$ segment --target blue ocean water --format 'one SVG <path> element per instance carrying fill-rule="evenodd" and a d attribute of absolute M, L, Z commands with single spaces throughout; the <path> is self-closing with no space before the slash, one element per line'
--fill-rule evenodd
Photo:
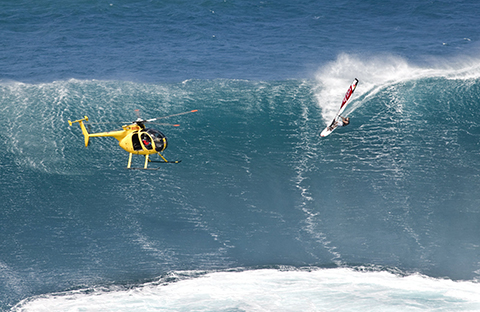
<path fill-rule="evenodd" d="M 0 5 L 0 123 L 5 128 L 0 135 L 4 147 L 0 151 L 0 311 L 480 311 L 480 113 L 479 3 L 475 1 L 336 1 L 113 1 L 3 1 Z M 145 119 L 198 109 L 197 113 L 167 119 L 181 127 L 154 126 L 166 134 L 169 144 L 164 156 L 170 160 L 183 160 L 180 164 L 150 164 L 156 171 L 126 170 L 128 155 L 113 138 L 93 138 L 86 149 L 79 126 L 69 127 L 67 121 L 89 116 L 93 132 L 112 130 L 136 118 L 136 108 Z M 353 77 L 360 81 L 346 112 L 352 124 L 320 139 L 320 132 L 333 117 Z M 142 166 L 142 157 L 136 156 L 133 165 Z"/>

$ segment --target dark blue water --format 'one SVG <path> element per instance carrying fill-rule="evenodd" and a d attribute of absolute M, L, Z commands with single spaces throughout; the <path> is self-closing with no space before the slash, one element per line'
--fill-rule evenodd
<path fill-rule="evenodd" d="M 394 54 L 416 61 L 423 61 L 432 57 L 475 56 L 478 50 L 479 30 L 477 19 L 479 4 L 475 1 L 433 1 L 422 3 L 415 1 L 343 1 L 332 3 L 328 1 L 274 1 L 183 1 L 76 1 L 72 3 L 57 1 L 10 1 L 2 4 L 1 16 L 2 48 L 0 54 L 2 78 L 25 82 L 48 82 L 73 78 L 160 82 L 181 81 L 185 79 L 274 79 L 308 78 L 327 62 L 336 59 L 340 52 L 358 54 L 365 58 L 385 54 Z"/>
<path fill-rule="evenodd" d="M 480 245 L 480 113 L 479 3 L 472 1 L 391 2 L 307 1 L 294 2 L 174 1 L 78 1 L 74 3 L 13 1 L 0 4 L 0 123 L 3 127 L 0 169 L 0 309 L 30 311 L 133 311 L 255 311 L 342 310 L 395 311 L 422 310 L 443 311 L 479 309 Z M 93 132 L 113 130 L 136 118 L 136 108 L 145 119 L 198 109 L 197 113 L 164 119 L 181 127 L 153 126 L 166 134 L 169 144 L 164 156 L 170 160 L 183 160 L 180 164 L 150 164 L 156 171 L 126 170 L 128 155 L 113 138 L 93 138 L 86 149 L 79 126 L 69 127 L 67 121 L 89 116 Z M 335 114 L 349 85 L 355 76 L 360 82 L 346 113 L 353 121 L 324 139 L 318 135 Z M 143 166 L 143 158 L 136 155 L 133 166 Z"/>

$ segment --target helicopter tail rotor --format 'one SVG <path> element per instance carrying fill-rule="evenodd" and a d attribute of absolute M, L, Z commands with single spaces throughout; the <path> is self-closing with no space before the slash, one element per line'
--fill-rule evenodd
<path fill-rule="evenodd" d="M 78 122 L 81 128 L 83 134 L 85 138 L 85 146 L 87 147 L 89 143 L 89 139 L 90 135 L 85 126 L 84 121 L 88 121 L 88 117 L 86 116 L 84 116 L 84 118 L 78 120 L 72 121 L 68 120 L 69 125 L 72 126 L 72 124 Z"/>

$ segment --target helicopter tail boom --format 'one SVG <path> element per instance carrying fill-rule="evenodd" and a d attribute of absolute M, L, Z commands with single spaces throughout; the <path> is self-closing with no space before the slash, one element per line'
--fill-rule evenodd
<path fill-rule="evenodd" d="M 78 120 L 72 121 L 68 120 L 69 125 L 72 126 L 72 124 L 78 122 L 81 128 L 83 134 L 85 138 L 85 146 L 87 147 L 89 143 L 89 139 L 90 135 L 85 126 L 83 122 L 86 121 L 88 121 L 88 117 L 86 116 L 84 116 L 84 118 Z"/>

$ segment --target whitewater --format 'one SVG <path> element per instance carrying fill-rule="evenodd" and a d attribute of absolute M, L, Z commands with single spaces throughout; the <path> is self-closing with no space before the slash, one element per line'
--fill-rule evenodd
<path fill-rule="evenodd" d="M 401 278 L 389 272 L 368 272 L 345 269 L 313 269 L 303 270 L 284 268 L 279 270 L 267 269 L 248 271 L 208 273 L 204 272 L 173 272 L 161 280 L 128 289 L 115 287 L 99 289 L 88 289 L 48 295 L 23 306 L 28 311 L 50 311 L 54 310 L 69 311 L 159 311 L 271 311 L 405 311 L 450 311 L 454 310 L 473 311 L 478 310 L 479 302 L 477 285 L 467 282 L 453 282 L 449 280 L 436 280 L 424 276 L 412 275 Z"/>

